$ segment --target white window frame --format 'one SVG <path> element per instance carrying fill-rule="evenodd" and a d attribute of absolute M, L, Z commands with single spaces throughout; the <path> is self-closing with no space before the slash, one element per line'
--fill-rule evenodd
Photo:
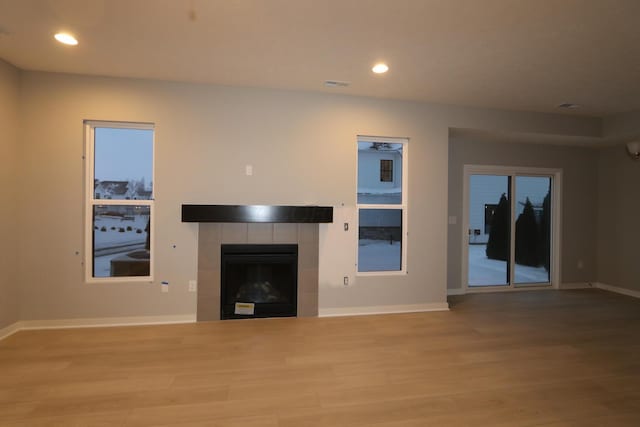
<path fill-rule="evenodd" d="M 356 152 L 356 216 L 355 220 L 356 224 L 356 276 L 382 276 L 407 275 L 407 264 L 408 232 L 409 227 L 408 220 L 408 178 L 409 138 L 403 137 L 385 137 L 362 135 L 358 135 L 355 146 Z M 402 199 L 401 204 L 361 204 L 357 202 L 358 172 L 358 142 L 372 142 L 402 144 Z M 377 209 L 402 210 L 402 234 L 401 257 L 401 266 L 400 270 L 387 270 L 362 272 L 358 270 L 359 262 L 359 221 L 361 209 Z"/>
<path fill-rule="evenodd" d="M 153 282 L 154 264 L 155 215 L 154 208 L 155 190 L 155 126 L 151 123 L 142 123 L 87 120 L 84 123 L 84 135 L 85 189 L 85 222 L 84 226 L 85 234 L 84 256 L 85 280 L 88 283 L 147 282 Z M 152 198 L 147 200 L 94 199 L 94 173 L 95 161 L 94 156 L 95 128 L 107 128 L 153 130 L 152 169 L 152 179 L 153 185 Z M 149 232 L 150 236 L 150 257 L 149 276 L 93 277 L 93 209 L 94 205 L 143 206 L 148 206 L 150 214 Z"/>

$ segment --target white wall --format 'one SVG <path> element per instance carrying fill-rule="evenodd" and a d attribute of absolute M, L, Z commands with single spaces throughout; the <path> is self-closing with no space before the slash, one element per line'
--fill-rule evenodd
<path fill-rule="evenodd" d="M 16 226 L 17 210 L 17 188 L 19 183 L 16 176 L 19 155 L 18 148 L 19 71 L 14 67 L 0 59 L 0 234 L 1 238 L 0 251 L 0 329 L 12 324 L 19 320 L 20 301 L 17 271 L 18 253 L 18 230 Z"/>
<path fill-rule="evenodd" d="M 197 225 L 180 223 L 181 203 L 240 204 L 314 204 L 340 207 L 338 218 L 351 218 L 356 204 L 356 138 L 357 134 L 410 137 L 408 275 L 358 278 L 345 288 L 341 277 L 355 274 L 355 246 L 341 245 L 341 239 L 355 242 L 357 230 L 342 231 L 342 221 L 322 227 L 321 253 L 332 253 L 320 261 L 320 309 L 440 303 L 446 302 L 448 127 L 504 128 L 545 133 L 595 136 L 600 130 L 599 122 L 590 119 L 539 114 L 505 112 L 313 93 L 65 75 L 25 71 L 22 76 L 22 124 L 23 160 L 18 177 L 21 183 L 21 230 L 20 271 L 25 320 L 94 317 L 171 315 L 195 313 L 196 295 L 187 291 L 187 281 L 196 277 Z M 83 279 L 83 119 L 152 122 L 156 124 L 156 204 L 156 283 L 84 284 Z M 160 293 L 160 280 L 170 281 L 170 293 Z M 244 175 L 246 164 L 253 164 L 254 176 Z M 331 257 L 340 257 L 341 263 L 331 263 Z"/>

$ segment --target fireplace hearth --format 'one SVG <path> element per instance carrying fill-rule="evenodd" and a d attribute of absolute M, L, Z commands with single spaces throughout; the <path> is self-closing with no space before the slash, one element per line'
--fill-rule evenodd
<path fill-rule="evenodd" d="M 298 246 L 291 244 L 222 244 L 221 249 L 221 289 L 220 320 L 230 319 L 264 317 L 292 317 L 297 315 Z"/>

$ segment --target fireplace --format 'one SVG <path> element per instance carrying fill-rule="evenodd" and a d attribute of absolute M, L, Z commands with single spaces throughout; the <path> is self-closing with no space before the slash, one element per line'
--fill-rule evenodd
<path fill-rule="evenodd" d="M 298 244 L 221 244 L 221 293 L 220 316 L 221 320 L 228 319 L 263 317 L 292 317 L 297 315 Z"/>
<path fill-rule="evenodd" d="M 198 270 L 197 321 L 210 321 L 228 318 L 263 317 L 271 316 L 267 310 L 275 307 L 276 302 L 253 302 L 243 303 L 245 291 L 237 298 L 240 287 L 223 289 L 222 280 L 222 246 L 271 246 L 290 245 L 296 248 L 297 261 L 290 273 L 295 279 L 294 286 L 288 288 L 289 298 L 288 306 L 273 316 L 318 317 L 319 285 L 318 280 L 319 258 L 319 224 L 333 222 L 333 208 L 326 206 L 207 205 L 182 204 L 182 222 L 198 223 Z M 261 279 L 266 289 L 253 289 L 260 301 L 265 301 L 265 296 L 261 292 L 268 293 L 274 283 L 268 279 Z M 230 257 L 239 260 L 251 258 L 253 249 L 247 254 L 235 253 L 231 247 Z M 286 298 L 276 295 L 277 304 L 282 304 Z M 251 303 L 254 309 L 253 314 L 236 314 L 236 307 L 240 313 L 250 313 Z M 225 267 L 225 274 L 230 266 Z M 277 249 L 276 254 L 283 251 Z M 236 303 L 242 304 L 237 308 Z"/>

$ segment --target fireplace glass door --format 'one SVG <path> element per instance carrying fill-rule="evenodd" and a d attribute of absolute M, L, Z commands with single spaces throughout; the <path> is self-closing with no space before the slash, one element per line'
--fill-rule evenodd
<path fill-rule="evenodd" d="M 288 317 L 297 316 L 297 245 L 234 245 L 221 245 L 222 256 L 221 261 L 221 319 L 245 318 L 250 317 Z"/>

